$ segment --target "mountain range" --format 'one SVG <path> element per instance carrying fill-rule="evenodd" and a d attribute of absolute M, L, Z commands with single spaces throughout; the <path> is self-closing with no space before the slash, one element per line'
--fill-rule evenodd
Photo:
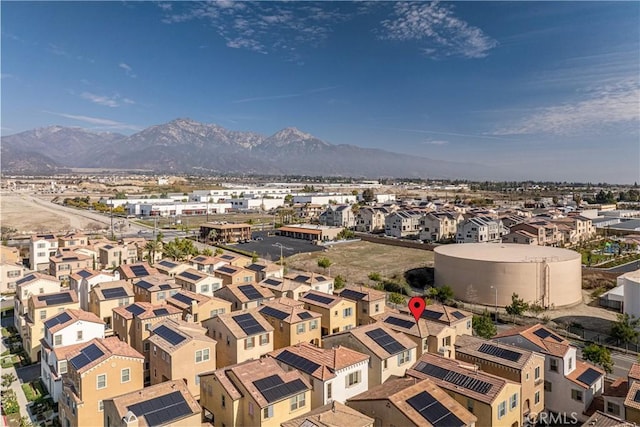
<path fill-rule="evenodd" d="M 334 145 L 294 128 L 286 128 L 268 137 L 257 133 L 229 130 L 217 125 L 200 123 L 189 119 L 177 119 L 165 124 L 152 126 L 129 136 L 108 132 L 94 132 L 74 127 L 50 126 L 1 137 L 1 165 L 3 173 L 53 173 L 75 168 L 102 168 L 147 170 L 165 173 L 216 174 L 232 174 L 237 173 L 271 175 L 344 176 L 377 178 L 385 177 L 491 179 L 496 177 L 496 171 L 479 165 L 445 161 L 344 144 Z"/>

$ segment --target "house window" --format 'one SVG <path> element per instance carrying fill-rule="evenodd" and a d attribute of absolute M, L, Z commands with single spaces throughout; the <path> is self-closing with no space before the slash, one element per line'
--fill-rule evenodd
<path fill-rule="evenodd" d="M 145 342 L 143 346 L 144 351 L 147 352 L 149 351 L 149 346 L 150 346 L 149 342 Z"/>
<path fill-rule="evenodd" d="M 98 402 L 98 406 L 99 412 L 103 412 L 104 408 L 104 404 L 103 400 L 99 400 Z"/>
<path fill-rule="evenodd" d="M 614 415 L 620 415 L 620 406 L 610 401 L 607 402 L 607 407 L 606 409 L 607 413 L 610 413 Z"/>
<path fill-rule="evenodd" d="M 106 388 L 107 384 L 107 378 L 106 374 L 102 374 L 97 376 L 97 389 L 101 389 Z"/>
<path fill-rule="evenodd" d="M 411 359 L 411 354 L 410 350 L 406 350 L 408 351 L 404 351 L 399 354 L 398 355 L 398 365 L 401 365 L 410 361 Z"/>
<path fill-rule="evenodd" d="M 428 340 L 426 339 L 424 339 L 423 344 L 423 349 L 425 352 L 428 348 Z"/>
<path fill-rule="evenodd" d="M 62 335 L 59 334 L 54 336 L 54 345 L 61 345 L 62 343 Z"/>
<path fill-rule="evenodd" d="M 312 320 L 310 323 L 310 330 L 314 330 L 318 328 L 318 323 L 317 318 L 316 320 Z"/>
<path fill-rule="evenodd" d="M 125 383 L 130 381 L 130 369 L 128 368 L 126 368 L 121 370 L 121 383 Z"/>
<path fill-rule="evenodd" d="M 467 323 L 467 329 L 471 329 L 472 325 L 472 321 L 470 320 L 468 320 Z"/>
<path fill-rule="evenodd" d="M 378 313 L 379 311 L 379 303 L 376 303 L 374 309 L 374 313 Z"/>
<path fill-rule="evenodd" d="M 352 308 L 350 307 L 343 310 L 343 318 L 349 317 L 352 316 Z"/>
<path fill-rule="evenodd" d="M 518 405 L 518 393 L 514 394 L 510 397 L 510 401 L 509 405 L 510 411 L 514 410 Z"/>
<path fill-rule="evenodd" d="M 558 372 L 558 363 L 556 359 L 550 359 L 550 370 L 554 372 Z"/>
<path fill-rule="evenodd" d="M 205 349 L 196 351 L 195 353 L 195 357 L 196 363 L 200 363 L 200 362 L 209 360 L 210 356 L 208 347 Z"/>
<path fill-rule="evenodd" d="M 538 391 L 536 391 L 534 397 L 534 403 L 536 404 L 540 403 L 540 392 Z"/>
<path fill-rule="evenodd" d="M 245 349 L 249 349 L 254 347 L 255 345 L 255 337 L 250 337 L 245 339 Z"/>
<path fill-rule="evenodd" d="M 383 369 L 387 369 L 388 365 L 388 359 L 384 359 L 382 365 L 383 365 Z"/>
<path fill-rule="evenodd" d="M 544 381 L 544 390 L 548 392 L 551 392 L 552 390 L 552 386 L 551 382 L 547 381 Z"/>
<path fill-rule="evenodd" d="M 64 374 L 67 373 L 67 361 L 65 360 L 63 360 L 59 362 L 59 372 L 60 374 Z"/>
<path fill-rule="evenodd" d="M 262 334 L 264 335 L 260 335 L 260 344 L 261 346 L 266 345 L 269 343 L 269 335 L 267 334 Z"/>
<path fill-rule="evenodd" d="M 582 391 L 574 389 L 571 390 L 571 395 L 572 399 L 578 401 L 582 402 L 583 400 L 583 395 Z"/>
<path fill-rule="evenodd" d="M 332 397 L 332 383 L 328 383 L 327 386 L 327 399 L 331 399 Z"/>
<path fill-rule="evenodd" d="M 297 330 L 297 334 L 301 334 L 305 332 L 305 324 L 303 323 L 299 323 L 296 327 Z"/>
<path fill-rule="evenodd" d="M 83 332 L 84 331 L 80 330 L 78 331 L 77 332 L 77 341 L 82 341 L 83 337 Z"/>
<path fill-rule="evenodd" d="M 540 368 L 539 366 L 535 368 L 534 373 L 534 379 L 537 380 L 540 378 Z"/>
<path fill-rule="evenodd" d="M 208 293 L 209 291 L 209 285 L 207 284 L 205 284 L 201 286 L 201 293 Z"/>
<path fill-rule="evenodd" d="M 506 401 L 502 401 L 498 406 L 498 419 L 500 419 L 506 415 Z"/>
<path fill-rule="evenodd" d="M 446 336 L 448 337 L 443 338 L 443 346 L 447 347 L 451 345 L 451 338 L 450 336 Z"/>
<path fill-rule="evenodd" d="M 157 299 L 160 300 L 164 300 L 166 297 L 165 293 L 163 290 L 162 292 L 158 292 Z"/>
<path fill-rule="evenodd" d="M 570 357 L 568 360 L 568 370 L 572 370 L 573 366 L 573 359 Z"/>
<path fill-rule="evenodd" d="M 201 376 L 197 375 L 195 377 L 195 385 L 199 386 L 200 384 L 200 377 Z"/>
<path fill-rule="evenodd" d="M 145 323 L 145 329 L 146 331 L 150 331 L 151 323 Z"/>
<path fill-rule="evenodd" d="M 263 415 L 264 419 L 272 418 L 273 416 L 273 405 L 270 405 L 263 409 Z"/>
<path fill-rule="evenodd" d="M 290 410 L 293 411 L 302 408 L 306 405 L 305 396 L 304 392 L 300 394 L 295 396 L 290 399 Z"/>
<path fill-rule="evenodd" d="M 346 378 L 346 387 L 350 387 L 361 382 L 361 371 L 357 371 L 350 373 Z"/>
<path fill-rule="evenodd" d="M 46 319 L 47 315 L 46 317 L 47 313 L 46 310 L 40 310 L 39 314 L 40 316 L 40 320 L 42 320 Z"/>
<path fill-rule="evenodd" d="M 224 409 L 226 406 L 226 401 L 224 393 L 221 397 L 221 405 Z"/>

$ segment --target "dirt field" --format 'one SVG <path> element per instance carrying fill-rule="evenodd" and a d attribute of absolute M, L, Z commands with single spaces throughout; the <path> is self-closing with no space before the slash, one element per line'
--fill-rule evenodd
<path fill-rule="evenodd" d="M 361 241 L 357 242 L 337 244 L 323 252 L 295 255 L 286 259 L 286 263 L 291 268 L 321 273 L 325 273 L 323 269 L 317 266 L 317 258 L 328 257 L 333 263 L 326 273 L 333 276 L 339 275 L 346 279 L 348 284 L 372 284 L 367 275 L 372 272 L 378 272 L 384 277 L 390 277 L 396 274 L 403 275 L 405 271 L 415 268 L 433 266 L 433 252 L 385 245 Z"/>

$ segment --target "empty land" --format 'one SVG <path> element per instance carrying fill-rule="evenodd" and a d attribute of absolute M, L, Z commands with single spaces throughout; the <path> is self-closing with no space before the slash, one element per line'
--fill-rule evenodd
<path fill-rule="evenodd" d="M 286 259 L 286 263 L 290 268 L 329 274 L 334 277 L 338 275 L 344 278 L 348 284 L 371 284 L 368 275 L 372 272 L 378 272 L 384 277 L 391 277 L 397 274 L 402 277 L 407 270 L 424 267 L 432 267 L 434 257 L 433 252 L 361 241 L 333 245 L 325 251 L 293 255 Z M 317 265 L 317 260 L 322 257 L 326 257 L 333 263 L 326 272 Z"/>

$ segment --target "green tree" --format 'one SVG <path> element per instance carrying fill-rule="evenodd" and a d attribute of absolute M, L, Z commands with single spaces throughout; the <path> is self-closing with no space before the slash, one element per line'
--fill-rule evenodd
<path fill-rule="evenodd" d="M 618 314 L 617 320 L 613 325 L 611 331 L 611 336 L 627 347 L 629 343 L 637 343 L 640 336 L 638 329 L 640 325 L 640 319 L 635 318 L 635 316 L 631 316 L 627 313 L 623 314 Z"/>
<path fill-rule="evenodd" d="M 218 232 L 216 230 L 212 229 L 213 230 L 210 230 L 207 236 L 208 242 L 215 242 L 218 236 Z"/>
<path fill-rule="evenodd" d="M 216 248 L 215 251 L 215 255 L 222 255 L 224 252 L 222 248 Z"/>
<path fill-rule="evenodd" d="M 334 279 L 334 289 L 337 290 L 344 288 L 346 283 L 345 279 L 340 275 L 337 275 Z"/>
<path fill-rule="evenodd" d="M 453 299 L 454 293 L 450 286 L 446 285 L 438 288 L 433 287 L 428 289 L 427 294 L 428 297 L 435 299 L 442 303 L 445 303 Z"/>
<path fill-rule="evenodd" d="M 3 389 L 8 389 L 11 385 L 11 384 L 17 380 L 17 377 L 12 373 L 4 373 L 6 374 L 2 374 L 1 379 L 2 380 L 1 385 Z"/>
<path fill-rule="evenodd" d="M 207 256 L 213 256 L 213 252 L 210 248 L 206 248 L 201 251 L 201 253 L 202 255 Z"/>
<path fill-rule="evenodd" d="M 401 305 L 405 303 L 405 297 L 401 294 L 396 292 L 392 292 L 389 296 L 389 302 L 397 305 Z"/>
<path fill-rule="evenodd" d="M 364 202 L 369 203 L 370 203 L 375 200 L 375 195 L 373 189 L 369 188 L 366 189 L 362 191 L 362 198 Z"/>
<path fill-rule="evenodd" d="M 497 329 L 490 316 L 489 311 L 485 310 L 482 315 L 474 315 L 472 324 L 473 326 L 473 330 L 476 335 L 486 339 L 490 339 L 497 334 Z"/>
<path fill-rule="evenodd" d="M 586 360 L 590 361 L 595 364 L 602 367 L 607 373 L 611 373 L 613 370 L 613 362 L 610 351 L 605 347 L 592 343 L 583 348 L 582 353 L 582 357 Z"/>
<path fill-rule="evenodd" d="M 320 267 L 326 270 L 328 268 L 333 264 L 331 260 L 326 257 L 322 257 L 318 259 L 317 262 L 318 267 Z"/>
<path fill-rule="evenodd" d="M 259 258 L 257 252 L 254 251 L 252 254 L 252 263 L 254 263 L 258 262 Z"/>
<path fill-rule="evenodd" d="M 507 313 L 513 316 L 514 322 L 515 323 L 515 316 L 521 316 L 529 309 L 529 305 L 514 292 L 512 295 L 512 303 L 504 308 Z"/>
<path fill-rule="evenodd" d="M 144 247 L 144 250 L 147 254 L 148 260 L 150 265 L 154 265 L 153 264 L 155 260 L 156 253 L 161 251 L 162 249 L 162 244 L 160 241 L 156 240 L 150 240 L 152 241 L 147 241 Z"/>
<path fill-rule="evenodd" d="M 292 204 L 293 202 L 293 195 L 289 194 L 287 194 L 284 199 L 284 202 L 287 204 Z"/>
<path fill-rule="evenodd" d="M 119 191 L 115 193 L 114 199 L 121 200 L 127 199 L 127 196 L 125 192 Z"/>

